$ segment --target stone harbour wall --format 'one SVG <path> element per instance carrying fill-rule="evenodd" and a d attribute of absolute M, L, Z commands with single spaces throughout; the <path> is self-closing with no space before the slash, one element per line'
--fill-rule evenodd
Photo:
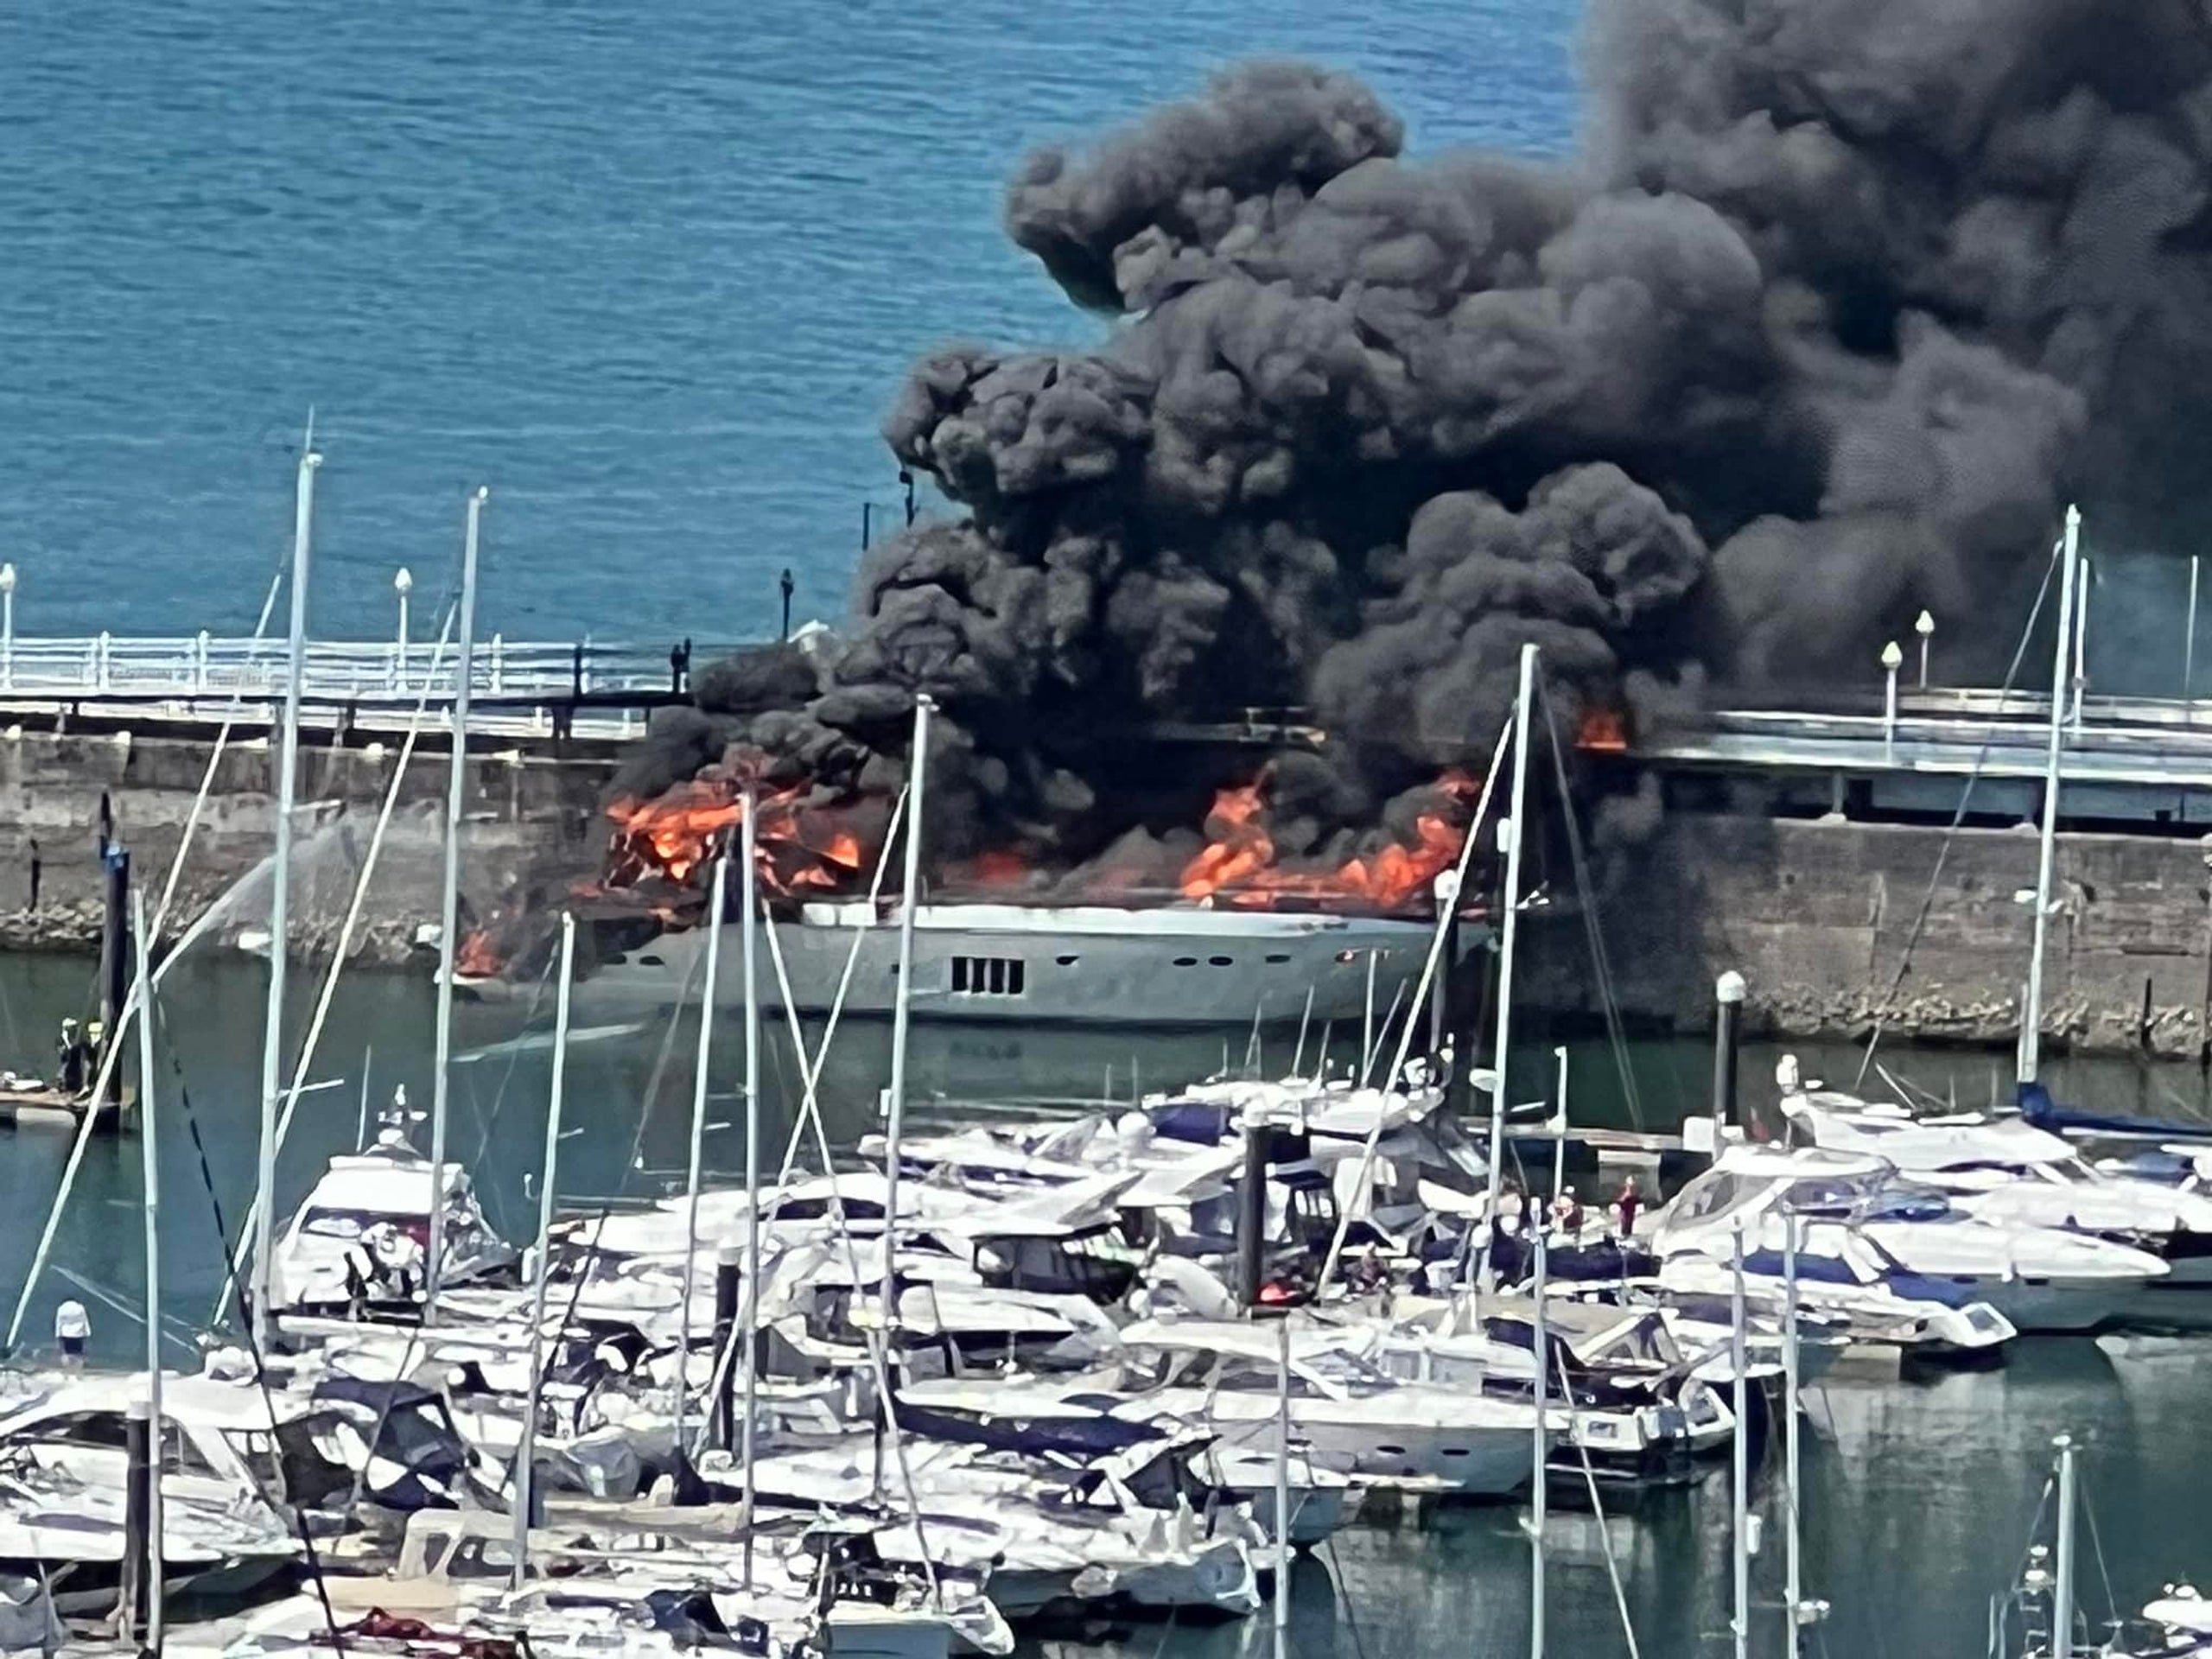
<path fill-rule="evenodd" d="M 2031 944 L 2032 908 L 2018 895 L 2035 886 L 2038 844 L 2032 827 L 1966 829 L 1949 837 L 1942 827 L 1677 812 L 1643 846 L 1613 854 L 1602 915 L 1618 1003 L 1630 1019 L 1690 1030 L 1709 1027 L 1713 979 L 1732 968 L 1747 977 L 1751 1029 L 1795 1038 L 1861 1038 L 1886 1011 L 1888 1030 L 1899 1036 L 2009 1046 L 2015 1039 Z M 2075 833 L 2061 836 L 2045 969 L 2044 1031 L 2076 1049 L 2196 1057 L 2204 1039 L 2211 927 L 2204 849 L 2195 837 Z M 1582 922 L 1570 902 L 1545 912 L 1529 977 L 1531 999 L 1562 1013 L 1599 1012 Z M 1897 978 L 1915 931 L 1909 973 Z"/>
<path fill-rule="evenodd" d="M 73 951 L 97 947 L 103 889 L 98 855 L 102 796 L 107 799 L 118 839 L 132 852 L 134 883 L 156 907 L 216 746 L 208 739 L 64 734 L 10 728 L 0 732 L 0 950 Z M 512 748 L 472 754 L 468 769 L 462 868 L 463 898 L 480 909 L 495 902 L 534 864 L 566 849 L 588 862 L 597 835 L 595 804 L 612 767 L 604 758 L 570 759 Z M 303 744 L 300 755 L 292 906 L 296 946 L 324 954 L 334 942 L 401 754 L 398 744 L 344 747 Z M 225 897 L 239 925 L 265 925 L 268 899 L 264 868 L 270 854 L 277 759 L 274 746 L 257 737 L 225 746 L 180 877 L 166 937 Z M 437 918 L 448 758 L 425 747 L 410 757 L 356 932 L 354 954 L 364 960 L 397 962 L 409 956 L 417 927 Z M 37 906 L 29 893 L 34 842 L 40 868 Z"/>

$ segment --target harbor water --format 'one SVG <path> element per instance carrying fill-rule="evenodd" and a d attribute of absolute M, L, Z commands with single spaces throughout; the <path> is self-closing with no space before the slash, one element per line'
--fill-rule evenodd
<path fill-rule="evenodd" d="M 2060 1432 L 2082 1435 L 2098 1552 L 2084 1572 L 2084 1605 L 2133 1611 L 2167 1581 L 2201 1572 L 2212 1529 L 2212 1465 L 2203 1430 L 2204 1347 L 2115 1365 L 2088 1338 L 2023 1338 L 2005 1368 L 1911 1382 L 1833 1379 L 1813 1395 L 1803 1508 L 1808 1592 L 1834 1607 L 1812 1651 L 1871 1658 L 1982 1653 L 1990 1599 L 2013 1581 Z M 167 981 L 156 1112 L 162 1163 L 165 1268 L 178 1364 L 191 1364 L 190 1334 L 207 1320 L 224 1277 L 216 1211 L 235 1237 L 252 1184 L 264 968 L 237 956 L 182 962 Z M 1351 1529 L 1297 1571 L 1291 1649 L 1302 1659 L 1525 1651 L 1529 1554 L 1516 1508 L 1472 1506 Z M 1576 1656 L 1624 1652 L 1607 1561 L 1609 1548 L 1643 1656 L 1675 1659 L 1726 1649 L 1729 1502 L 1725 1476 L 1605 1520 L 1555 1507 L 1551 1525 L 1551 1652 Z M 919 1121 L 955 1120 L 1020 1098 L 1072 1113 L 1247 1061 L 1252 1033 L 1018 1030 L 918 1024 L 912 1065 Z M 564 1211 L 663 1194 L 682 1181 L 696 1034 L 695 1018 L 573 1033 L 559 1195 Z M 412 1108 L 428 1108 L 432 996 L 423 978 L 361 973 L 343 977 L 278 1179 L 284 1209 L 360 1131 L 365 1067 L 372 1111 L 404 1084 Z M 550 1081 L 550 999 L 539 1011 L 464 1006 L 458 1013 L 451 1145 L 471 1166 L 495 1225 L 526 1236 Z M 95 1141 L 25 1333 L 42 1344 L 63 1295 L 91 1307 L 96 1348 L 126 1363 L 142 1339 L 130 1312 L 142 1281 L 136 1142 Z M 1603 1043 L 1571 1046 L 1573 1113 L 1580 1122 L 1630 1124 L 1620 1065 L 1629 1068 L 1645 1128 L 1666 1128 L 1707 1102 L 1711 1055 L 1705 1042 L 1646 1040 L 1618 1057 Z M 23 1128 L 0 1146 L 0 1280 L 14 1300 L 67 1150 L 66 1132 Z M 2106 1110 L 2201 1116 L 2212 1101 L 2196 1069 L 2101 1060 L 2057 1063 L 2050 1075 L 2066 1097 Z M 88 970 L 72 959 L 0 959 L 0 1041 L 25 1058 L 82 1005 Z M 832 1138 L 846 1143 L 874 1126 L 889 1039 L 885 1023 L 857 1021 L 840 1032 L 823 1071 L 822 1096 Z M 727 1180 L 742 1166 L 742 1024 L 729 1017 L 716 1022 L 705 1158 Z M 1265 1652 L 1265 1617 L 1236 1624 L 1109 1632 L 1121 1653 L 1207 1656 Z M 1967 1104 L 1986 1100 L 1995 1071 L 1979 1052 L 1902 1049 L 1885 1053 L 1891 1073 Z M 1768 1548 L 1757 1566 L 1762 1654 L 1782 1655 L 1780 1529 L 1773 1491 L 1763 1489 Z M 772 1028 L 762 1055 L 770 1147 L 782 1147 L 798 1072 L 789 1034 Z M 1533 1037 L 1512 1091 L 1531 1097 L 1551 1084 L 1550 1051 Z M 1856 1053 L 1801 1047 L 1808 1073 L 1849 1081 Z M 1745 1089 L 1768 1092 L 1777 1048 L 1752 1046 L 1744 1057 Z M 1287 1067 L 1296 1033 L 1262 1033 L 1261 1065 Z M 312 1008 L 315 976 L 296 974 L 295 1042 Z M 1337 1063 L 1349 1062 L 1357 1034 L 1331 1034 Z"/>

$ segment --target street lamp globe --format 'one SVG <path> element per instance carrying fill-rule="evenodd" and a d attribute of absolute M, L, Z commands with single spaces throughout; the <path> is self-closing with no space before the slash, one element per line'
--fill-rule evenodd
<path fill-rule="evenodd" d="M 1931 636 L 1936 630 L 1936 622 L 1930 613 L 1924 609 L 1919 613 L 1914 626 L 1916 632 L 1923 639 Z"/>
<path fill-rule="evenodd" d="M 408 569 L 403 566 L 397 571 L 393 579 L 393 586 L 397 593 L 403 597 L 410 594 L 413 584 L 411 574 Z"/>
<path fill-rule="evenodd" d="M 16 589 L 17 580 L 16 567 L 10 563 L 0 563 L 0 594 L 12 594 Z"/>
<path fill-rule="evenodd" d="M 1886 644 L 1881 654 L 1881 663 L 1885 669 L 1893 671 L 1900 667 L 1904 660 L 1904 654 L 1901 647 L 1896 641 L 1892 640 Z"/>

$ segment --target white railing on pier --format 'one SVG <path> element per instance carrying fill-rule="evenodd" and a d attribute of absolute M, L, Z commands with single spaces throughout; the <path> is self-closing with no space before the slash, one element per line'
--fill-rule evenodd
<path fill-rule="evenodd" d="M 130 698 L 272 698 L 283 695 L 289 667 L 283 639 L 218 639 L 204 633 L 185 638 L 128 638 L 105 633 L 80 639 L 0 638 L 0 696 L 22 699 Z M 472 697 L 550 703 L 590 694 L 667 692 L 677 679 L 668 648 L 591 643 L 510 642 L 497 633 L 476 643 L 471 676 Z M 427 692 L 432 704 L 451 700 L 459 677 L 453 651 L 437 663 L 432 643 L 313 641 L 304 649 L 302 697 L 325 704 L 415 700 Z M 723 653 L 720 647 L 697 647 L 690 660 L 702 664 Z"/>

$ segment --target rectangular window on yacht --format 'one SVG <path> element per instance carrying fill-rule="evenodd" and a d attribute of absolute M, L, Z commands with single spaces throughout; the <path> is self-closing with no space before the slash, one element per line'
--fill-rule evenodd
<path fill-rule="evenodd" d="M 956 957 L 951 959 L 951 990 L 957 994 L 1012 996 L 1023 995 L 1026 987 L 1026 963 L 1020 959 Z"/>

